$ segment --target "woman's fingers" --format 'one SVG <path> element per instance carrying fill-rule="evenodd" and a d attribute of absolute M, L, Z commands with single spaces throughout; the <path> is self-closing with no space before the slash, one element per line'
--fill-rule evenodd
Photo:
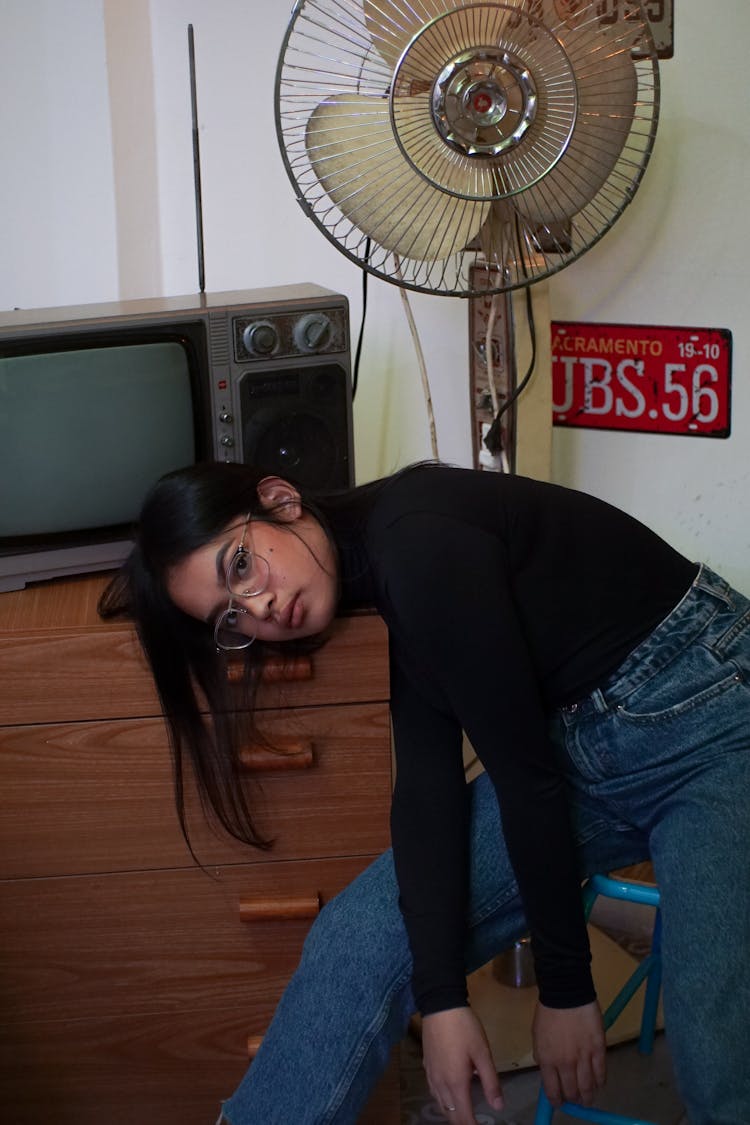
<path fill-rule="evenodd" d="M 483 1028 L 471 1009 L 465 1007 L 433 1014 L 423 1018 L 423 1044 L 424 1064 L 430 1090 L 452 1125 L 475 1125 L 476 1119 L 472 1108 L 471 1085 L 474 1074 L 478 1074 L 486 1097 L 493 1108 L 502 1108 L 502 1094 Z"/>
<path fill-rule="evenodd" d="M 600 1012 L 597 1003 L 570 1009 L 550 1009 L 538 1004 L 534 1022 L 534 1048 L 546 1094 L 552 1104 L 557 1107 L 564 1101 L 578 1102 L 587 1105 L 591 1105 L 596 1090 L 603 1085 L 606 1075 L 606 1045 Z"/>
<path fill-rule="evenodd" d="M 585 1106 L 591 1106 L 596 1092 L 603 1083 L 598 1081 L 595 1071 L 594 1060 L 588 1057 L 579 1060 L 576 1077 L 576 1082 L 578 1090 L 578 1096 L 581 1103 Z"/>
<path fill-rule="evenodd" d="M 452 1125 L 477 1125 L 470 1096 L 464 1091 L 457 1091 L 454 1095 L 446 1091 L 443 1096 L 436 1099 L 442 1111 Z"/>
<path fill-rule="evenodd" d="M 475 1060 L 476 1072 L 479 1078 L 486 1101 L 494 1110 L 503 1110 L 504 1104 L 502 1090 L 497 1071 L 487 1044 L 486 1049 L 481 1052 L 481 1057 Z"/>
<path fill-rule="evenodd" d="M 559 1071 L 556 1066 L 540 1065 L 540 1075 L 546 1096 L 553 1106 L 559 1107 L 565 1099 L 563 1093 Z"/>

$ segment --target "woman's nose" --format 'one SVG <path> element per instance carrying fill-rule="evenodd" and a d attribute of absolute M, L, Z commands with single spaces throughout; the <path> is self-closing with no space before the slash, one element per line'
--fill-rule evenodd
<path fill-rule="evenodd" d="M 258 622 L 264 621 L 271 617 L 273 608 L 274 596 L 270 591 L 266 590 L 261 594 L 243 599 L 243 608 Z"/>

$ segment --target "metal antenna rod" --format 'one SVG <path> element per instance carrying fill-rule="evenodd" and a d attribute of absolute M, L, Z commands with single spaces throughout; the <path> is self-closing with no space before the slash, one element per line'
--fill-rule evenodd
<path fill-rule="evenodd" d="M 205 271 L 201 176 L 196 81 L 193 25 L 189 23 L 188 28 L 189 60 L 191 99 L 192 130 L 194 181 L 196 216 L 198 264 L 199 290 L 202 295 L 205 291 Z"/>

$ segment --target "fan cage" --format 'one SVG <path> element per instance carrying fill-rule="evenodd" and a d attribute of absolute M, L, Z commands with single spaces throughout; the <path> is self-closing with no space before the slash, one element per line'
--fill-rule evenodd
<path fill-rule="evenodd" d="M 444 0 L 368 0 L 348 0 L 297 0 L 283 41 L 276 74 L 275 105 L 277 135 L 284 164 L 303 211 L 344 255 L 376 277 L 415 291 L 463 297 L 514 290 L 551 276 L 571 264 L 604 236 L 632 200 L 642 180 L 653 149 L 658 121 L 660 96 L 658 61 L 650 26 L 639 5 L 634 3 L 623 36 L 604 38 L 599 46 L 591 35 L 602 26 L 597 2 L 584 4 L 574 20 L 560 18 L 558 0 L 505 0 L 500 4 Z M 607 92 L 609 56 L 625 53 L 632 61 L 635 95 L 620 107 L 610 89 L 606 113 L 589 112 L 577 155 L 594 163 L 605 153 L 607 172 L 600 184 L 596 174 L 588 186 L 585 175 L 567 190 L 568 171 L 556 180 L 529 172 L 533 203 L 524 186 L 496 185 L 486 194 L 440 184 L 412 162 L 395 132 L 403 168 L 424 179 L 434 225 L 464 232 L 462 217 L 484 197 L 485 219 L 473 239 L 459 240 L 437 258 L 421 252 L 410 254 L 408 245 L 392 248 L 352 220 L 346 198 L 335 202 L 324 185 L 308 151 L 308 125 L 317 108 L 326 102 L 381 104 L 393 126 L 400 108 L 394 83 L 426 29 L 434 32 L 445 15 L 458 20 L 470 9 L 502 8 L 532 22 L 545 3 L 542 31 L 563 43 L 577 79 L 596 92 L 598 82 Z M 351 155 L 351 195 L 356 196 L 358 170 L 367 160 L 369 125 L 366 113 Z M 628 128 L 613 153 L 612 131 L 619 118 Z M 382 182 L 385 195 L 397 182 L 401 171 Z M 448 42 L 445 52 L 457 54 L 460 46 Z M 435 76 L 447 59 L 436 59 Z M 554 151 L 549 160 L 550 170 L 556 163 Z"/>

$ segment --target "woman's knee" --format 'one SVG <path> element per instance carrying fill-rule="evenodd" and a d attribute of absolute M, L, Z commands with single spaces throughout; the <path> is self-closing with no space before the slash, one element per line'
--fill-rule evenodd
<path fill-rule="evenodd" d="M 311 928 L 304 943 L 301 965 L 313 966 L 335 960 L 340 972 L 350 965 L 361 975 L 364 965 L 369 973 L 385 972 L 391 976 L 395 967 L 410 963 L 408 941 L 398 903 L 398 894 L 390 853 L 385 853 L 324 906 Z"/>

